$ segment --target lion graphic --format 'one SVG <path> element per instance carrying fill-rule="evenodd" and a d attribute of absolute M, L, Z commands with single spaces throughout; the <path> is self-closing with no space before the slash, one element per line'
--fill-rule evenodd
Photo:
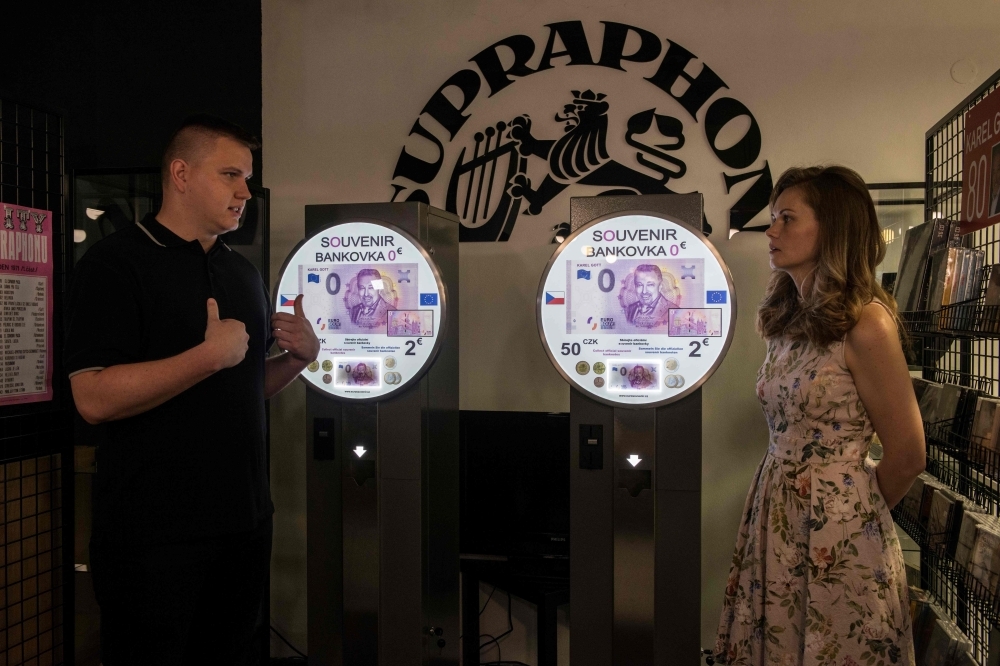
<path fill-rule="evenodd" d="M 507 240 L 521 209 L 520 201 L 527 201 L 524 215 L 538 215 L 550 201 L 571 185 L 577 184 L 610 188 L 600 194 L 658 194 L 675 193 L 668 186 L 669 180 L 683 177 L 687 170 L 685 163 L 670 153 L 684 146 L 683 123 L 678 119 L 649 109 L 635 114 L 627 121 L 625 143 L 636 149 L 636 161 L 659 176 L 641 172 L 611 158 L 607 149 L 609 103 L 605 94 L 586 91 L 572 91 L 572 100 L 553 118 L 563 124 L 563 135 L 556 139 L 538 139 L 532 133 L 532 119 L 527 115 L 518 116 L 508 123 L 502 122 L 475 134 L 471 157 L 466 160 L 466 148 L 460 153 L 449 184 L 446 208 L 463 219 L 462 241 Z M 535 188 L 527 175 L 528 162 L 534 159 L 545 160 L 549 172 Z M 654 124 L 662 139 L 651 146 L 636 139 L 651 130 Z M 490 207 L 495 179 L 505 185 Z"/>

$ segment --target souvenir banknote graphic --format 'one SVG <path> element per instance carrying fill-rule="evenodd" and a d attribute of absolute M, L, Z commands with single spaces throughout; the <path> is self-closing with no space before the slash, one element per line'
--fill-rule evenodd
<path fill-rule="evenodd" d="M 720 337 L 722 333 L 722 318 L 721 309 L 709 308 L 687 308 L 683 309 L 673 309 L 669 311 L 669 321 L 668 332 L 670 336 L 691 336 Z"/>
<path fill-rule="evenodd" d="M 670 323 L 669 311 L 679 308 L 703 308 L 705 298 L 704 259 L 620 259 L 612 263 L 601 261 L 567 261 L 567 333 L 641 333 L 668 334 Z"/>
<path fill-rule="evenodd" d="M 378 359 L 344 359 L 336 362 L 335 387 L 374 387 L 380 385 L 380 367 Z"/>
<path fill-rule="evenodd" d="M 659 389 L 660 375 L 660 367 L 658 362 L 623 361 L 610 363 L 610 370 L 608 381 L 609 391 L 641 391 L 648 390 L 655 391 Z"/>
<path fill-rule="evenodd" d="M 389 312 L 388 335 L 392 337 L 430 337 L 434 335 L 433 328 L 433 310 L 395 310 Z"/>
<path fill-rule="evenodd" d="M 353 264 L 340 266 L 318 265 L 300 265 L 299 292 L 305 295 L 303 305 L 305 314 L 316 330 L 347 334 L 386 333 L 390 311 L 395 310 L 415 310 L 419 307 L 418 270 L 417 264 Z"/>

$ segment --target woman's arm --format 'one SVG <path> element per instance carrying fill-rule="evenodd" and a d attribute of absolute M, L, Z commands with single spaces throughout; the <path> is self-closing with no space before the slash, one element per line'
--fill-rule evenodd
<path fill-rule="evenodd" d="M 922 421 L 894 321 L 886 310 L 876 302 L 864 307 L 860 320 L 848 334 L 845 345 L 845 358 L 862 402 L 883 446 L 883 457 L 876 469 L 879 488 L 887 505 L 892 508 L 903 498 L 914 480 L 925 469 L 926 453 Z"/>

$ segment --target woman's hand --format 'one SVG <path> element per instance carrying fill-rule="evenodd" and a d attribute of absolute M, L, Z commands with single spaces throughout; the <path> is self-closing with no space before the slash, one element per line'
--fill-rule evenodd
<path fill-rule="evenodd" d="M 887 310 L 876 302 L 866 305 L 859 321 L 848 334 L 845 343 L 845 360 L 853 378 L 863 405 L 883 446 L 883 456 L 876 468 L 879 489 L 887 505 L 892 508 L 904 497 L 914 480 L 925 469 L 926 455 L 923 425 L 895 324 Z"/>

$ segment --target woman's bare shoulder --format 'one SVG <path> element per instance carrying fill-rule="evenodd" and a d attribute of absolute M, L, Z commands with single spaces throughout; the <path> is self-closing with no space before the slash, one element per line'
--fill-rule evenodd
<path fill-rule="evenodd" d="M 895 322 L 885 306 L 880 303 L 874 301 L 864 306 L 859 320 L 846 336 L 846 344 L 856 353 L 863 356 L 867 353 L 873 352 L 887 344 L 898 344 L 898 333 Z"/>

